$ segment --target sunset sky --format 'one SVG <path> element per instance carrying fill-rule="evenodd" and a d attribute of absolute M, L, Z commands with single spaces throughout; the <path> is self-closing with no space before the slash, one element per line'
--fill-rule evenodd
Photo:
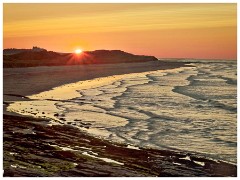
<path fill-rule="evenodd" d="M 59 52 L 74 52 L 75 49 L 80 48 L 84 50 L 109 49 L 117 49 L 136 54 L 153 55 L 160 58 L 192 58 L 237 59 L 237 4 L 149 4 L 4 4 L 3 6 L 3 19 L 4 24 L 3 29 L 4 37 L 3 42 L 4 48 L 29 48 L 36 46 Z"/>

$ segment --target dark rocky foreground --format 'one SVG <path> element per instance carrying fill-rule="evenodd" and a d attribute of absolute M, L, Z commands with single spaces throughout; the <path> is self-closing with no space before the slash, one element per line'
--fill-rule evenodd
<path fill-rule="evenodd" d="M 76 176 L 129 176 L 133 177 L 138 176 L 182 176 L 186 177 L 195 176 L 237 176 L 237 166 L 218 161 L 209 160 L 205 158 L 194 155 L 176 152 L 160 150 L 144 149 L 128 149 L 125 145 L 115 144 L 89 136 L 75 128 L 68 126 L 46 126 L 47 120 L 42 119 L 38 119 L 8 115 L 3 115 L 3 158 L 4 176 L 67 176 L 71 177 Z M 115 161 L 106 163 L 104 158 L 108 158 Z"/>

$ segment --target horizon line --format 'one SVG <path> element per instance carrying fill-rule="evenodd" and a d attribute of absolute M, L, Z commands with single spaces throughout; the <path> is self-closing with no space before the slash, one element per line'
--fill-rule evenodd
<path fill-rule="evenodd" d="M 231 59 L 215 58 L 206 58 L 190 57 L 157 57 L 153 55 L 145 55 L 141 54 L 142 55 L 145 56 L 153 56 L 160 60 L 161 59 L 165 60 L 166 59 L 172 59 L 179 60 L 177 59 L 181 60 L 183 59 L 190 60 L 190 59 L 197 60 L 228 60 L 237 61 L 237 57 L 236 59 Z M 32 48 L 5 48 L 4 47 L 3 51 L 7 49 L 21 49 L 30 50 L 34 48 L 33 47 L 34 47 L 35 47 L 46 50 L 46 51 L 50 52 L 63 53 L 74 54 L 74 52 L 61 52 L 52 50 L 48 50 L 44 48 L 39 47 L 37 46 L 32 46 L 32 47 Z M 96 49 L 94 50 L 83 50 L 83 52 L 88 52 L 101 50 L 114 51 L 121 51 L 134 54 L 133 53 L 129 52 L 119 49 Z M 141 55 L 140 54 L 135 54 L 133 55 Z"/>

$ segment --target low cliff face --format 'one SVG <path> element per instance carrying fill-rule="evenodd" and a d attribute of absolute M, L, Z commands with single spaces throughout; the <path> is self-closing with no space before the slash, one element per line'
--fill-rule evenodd
<path fill-rule="evenodd" d="M 79 55 L 70 53 L 60 53 L 49 51 L 33 52 L 35 51 L 25 51 L 18 53 L 9 55 L 3 55 L 3 64 L 4 68 L 19 67 L 23 67 L 46 66 L 52 66 L 75 65 L 93 64 L 128 63 L 142 62 L 155 61 L 159 60 L 153 56 L 134 55 L 123 51 L 117 50 L 97 50 L 95 51 L 87 51 L 83 52 Z"/>

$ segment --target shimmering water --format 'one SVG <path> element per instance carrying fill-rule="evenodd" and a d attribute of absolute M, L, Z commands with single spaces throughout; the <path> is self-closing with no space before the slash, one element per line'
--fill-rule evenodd
<path fill-rule="evenodd" d="M 57 120 L 56 123 L 73 125 L 92 134 L 110 140 L 130 144 L 139 147 L 148 147 L 160 149 L 167 149 L 185 151 L 200 153 L 212 158 L 225 160 L 226 161 L 236 163 L 237 139 L 237 67 L 236 62 L 211 63 L 191 63 L 192 67 L 185 67 L 172 70 L 158 71 L 121 76 L 106 83 L 106 77 L 103 84 L 89 88 L 83 88 L 76 86 L 63 92 L 75 91 L 68 97 L 66 92 L 62 100 L 58 93 L 58 98 L 47 98 L 49 92 L 34 97 L 35 101 L 22 102 L 19 107 L 19 102 L 9 106 L 8 110 L 17 112 L 22 114 L 33 115 L 34 108 L 38 112 L 37 117 L 43 117 L 42 111 L 45 111 L 44 116 Z M 57 92 L 62 92 L 58 88 Z M 52 115 L 57 112 L 57 116 Z"/>

